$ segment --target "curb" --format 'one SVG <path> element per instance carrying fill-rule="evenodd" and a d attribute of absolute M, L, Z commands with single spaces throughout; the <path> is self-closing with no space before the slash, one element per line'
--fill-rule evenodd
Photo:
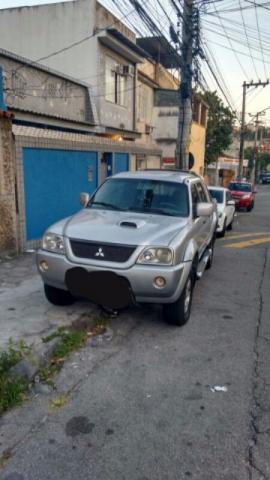
<path fill-rule="evenodd" d="M 53 354 L 56 347 L 61 340 L 58 336 L 49 342 L 41 344 L 39 349 L 34 350 L 29 357 L 21 360 L 14 366 L 10 370 L 9 372 L 12 377 L 20 378 L 22 380 L 29 383 L 33 381 L 39 370 L 44 367 L 48 364 L 50 359 Z"/>

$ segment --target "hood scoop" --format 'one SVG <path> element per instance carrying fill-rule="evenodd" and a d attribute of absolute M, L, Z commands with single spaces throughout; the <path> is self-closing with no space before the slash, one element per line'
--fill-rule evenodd
<path fill-rule="evenodd" d="M 127 221 L 122 221 L 120 224 L 121 227 L 136 228 L 138 228 L 137 224 L 135 222 Z"/>
<path fill-rule="evenodd" d="M 146 223 L 144 220 L 140 219 L 130 219 L 128 220 L 123 220 L 119 222 L 119 226 L 121 227 L 134 229 L 138 229 L 144 226 Z"/>

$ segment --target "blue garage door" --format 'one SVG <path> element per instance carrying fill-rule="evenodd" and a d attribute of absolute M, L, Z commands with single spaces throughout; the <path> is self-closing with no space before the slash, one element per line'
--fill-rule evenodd
<path fill-rule="evenodd" d="M 41 238 L 45 230 L 53 223 L 76 212 L 80 209 L 79 198 L 79 194 L 83 191 L 92 193 L 97 186 L 97 152 L 68 151 L 48 149 L 23 148 L 23 155 L 24 181 L 26 224 L 27 240 L 32 240 Z"/>
<path fill-rule="evenodd" d="M 129 170 L 129 155 L 126 153 L 116 153 L 114 154 L 113 167 L 113 172 L 114 174 Z"/>

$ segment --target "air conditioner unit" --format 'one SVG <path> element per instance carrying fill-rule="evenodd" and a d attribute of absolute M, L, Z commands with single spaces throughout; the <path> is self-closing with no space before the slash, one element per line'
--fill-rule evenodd
<path fill-rule="evenodd" d="M 147 124 L 145 126 L 145 133 L 148 134 L 152 133 L 152 131 L 153 127 L 151 125 Z"/>
<path fill-rule="evenodd" d="M 124 73 L 124 66 L 122 65 L 117 65 L 115 69 L 116 73 L 120 75 L 123 75 Z"/>
<path fill-rule="evenodd" d="M 129 65 L 123 65 L 123 75 L 130 75 L 131 73 L 131 66 Z"/>
<path fill-rule="evenodd" d="M 116 73 L 120 75 L 127 76 L 132 75 L 132 66 L 130 65 L 117 65 L 115 68 Z"/>

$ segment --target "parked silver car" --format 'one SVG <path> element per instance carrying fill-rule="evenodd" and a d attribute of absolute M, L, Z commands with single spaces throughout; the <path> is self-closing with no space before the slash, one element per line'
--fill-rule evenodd
<path fill-rule="evenodd" d="M 122 309 L 133 303 L 156 303 L 163 304 L 165 319 L 172 324 L 183 325 L 190 316 L 193 289 L 196 278 L 200 278 L 206 268 L 210 268 L 212 262 L 217 216 L 213 203 L 206 187 L 201 178 L 189 172 L 158 170 L 146 170 L 142 171 L 121 173 L 107 179 L 89 199 L 88 193 L 80 196 L 86 207 L 78 213 L 53 225 L 45 232 L 42 242 L 42 247 L 37 253 L 37 265 L 43 280 L 47 299 L 54 304 L 61 305 L 71 304 L 78 296 L 88 298 L 91 302 L 113 309 Z"/>

